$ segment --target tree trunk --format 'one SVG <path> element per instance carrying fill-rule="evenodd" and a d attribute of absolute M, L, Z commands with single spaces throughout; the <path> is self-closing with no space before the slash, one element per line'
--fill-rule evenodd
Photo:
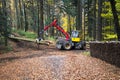
<path fill-rule="evenodd" d="M 50 10 L 50 6 L 51 5 L 47 4 L 47 24 L 46 25 L 50 24 L 51 22 L 51 17 Z M 51 36 L 51 27 L 48 31 L 49 37 Z"/>
<path fill-rule="evenodd" d="M 101 15 L 102 11 L 102 0 L 98 0 L 98 19 L 97 32 L 97 40 L 100 41 L 102 40 L 102 19 Z"/>
<path fill-rule="evenodd" d="M 81 30 L 82 32 L 82 5 L 81 0 L 78 0 L 77 3 L 77 23 L 75 24 L 77 24 L 76 28 L 77 30 Z"/>
<path fill-rule="evenodd" d="M 28 24 L 26 11 L 26 6 L 24 2 L 24 15 L 25 25 L 24 29 L 25 27 L 25 33 L 28 29 Z"/>
<path fill-rule="evenodd" d="M 18 0 L 14 0 L 15 2 L 15 6 L 17 19 L 16 18 L 17 22 L 17 29 L 20 29 L 20 22 L 19 17 L 18 4 Z"/>
<path fill-rule="evenodd" d="M 44 28 L 43 17 L 43 0 L 38 1 L 40 2 L 40 30 L 41 32 Z M 43 34 L 40 34 L 39 37 L 43 38 Z"/>
<path fill-rule="evenodd" d="M 56 16 L 54 15 L 55 13 L 55 6 L 51 6 L 52 11 L 51 9 L 52 12 L 51 17 L 51 23 L 53 21 Z M 53 38 L 55 35 L 54 32 L 55 34 L 54 30 L 55 32 L 54 28 L 53 26 L 50 30 L 50 32 Z M 53 3 L 51 4 L 55 5 L 55 0 L 53 0 Z"/>
<path fill-rule="evenodd" d="M 91 17 L 92 15 L 92 11 L 90 10 L 91 6 L 91 2 L 92 1 L 88 0 L 88 33 L 89 37 L 92 37 L 92 21 Z"/>
<path fill-rule="evenodd" d="M 40 12 L 40 6 L 39 8 L 40 5 L 39 0 L 37 0 L 37 6 L 38 10 L 37 8 L 38 12 L 37 10 L 38 14 L 37 12 L 38 18 L 37 22 L 38 26 L 37 24 L 38 28 L 37 33 L 38 35 L 38 39 L 40 36 L 39 31 L 40 33 L 40 26 L 39 28 L 40 24 L 39 14 Z"/>
<path fill-rule="evenodd" d="M 4 30 L 4 34 L 5 42 L 5 46 L 7 46 L 8 42 L 7 38 L 8 38 L 7 34 L 8 36 L 7 31 L 7 27 L 8 29 L 7 24 L 7 13 L 6 9 L 7 11 L 6 6 L 6 1 L 4 0 L 2 0 L 3 10 L 4 15 L 3 13 L 4 19 L 3 18 L 4 21 L 3 26 L 5 27 Z"/>
<path fill-rule="evenodd" d="M 34 1 L 35 0 L 32 0 L 32 12 L 33 10 L 32 14 L 33 24 L 32 26 L 35 26 L 33 28 L 35 33 L 36 29 L 36 18 L 34 8 L 35 10 Z"/>
<path fill-rule="evenodd" d="M 22 9 L 22 5 L 21 0 L 19 0 L 19 5 L 20 17 L 20 29 L 23 29 L 23 18 Z"/>
<path fill-rule="evenodd" d="M 94 20 L 93 25 L 93 40 L 96 40 L 96 0 L 94 0 L 94 8 L 93 12 L 94 10 L 93 15 L 94 13 L 93 17 L 94 15 L 94 19 L 93 22 Z"/>
<path fill-rule="evenodd" d="M 114 26 L 117 34 L 118 40 L 119 42 L 120 40 L 120 26 L 118 17 L 117 12 L 115 5 L 116 4 L 115 0 L 109 0 L 111 5 L 113 15 L 114 19 Z"/>

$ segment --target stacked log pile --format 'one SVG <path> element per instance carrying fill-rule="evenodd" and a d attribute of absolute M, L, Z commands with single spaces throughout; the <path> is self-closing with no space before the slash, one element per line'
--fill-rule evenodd
<path fill-rule="evenodd" d="M 120 42 L 90 42 L 90 52 L 92 57 L 100 58 L 101 59 L 109 63 L 117 66 L 120 67 Z"/>

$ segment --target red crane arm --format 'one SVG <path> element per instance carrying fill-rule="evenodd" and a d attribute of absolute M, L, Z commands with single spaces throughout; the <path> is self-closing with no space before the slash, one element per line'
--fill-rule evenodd
<path fill-rule="evenodd" d="M 44 31 L 48 30 L 48 28 L 52 27 L 56 27 L 56 29 L 62 32 L 66 38 L 66 40 L 70 40 L 70 36 L 69 33 L 65 32 L 65 30 L 61 27 L 58 25 L 57 24 L 57 20 L 56 19 L 49 25 L 44 27 Z"/>

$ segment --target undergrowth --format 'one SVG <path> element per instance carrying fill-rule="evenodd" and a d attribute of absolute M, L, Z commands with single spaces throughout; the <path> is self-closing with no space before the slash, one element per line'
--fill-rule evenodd
<path fill-rule="evenodd" d="M 28 38 L 35 39 L 37 38 L 37 34 L 33 32 L 28 31 L 26 32 L 22 30 L 17 30 L 15 29 L 11 32 L 14 32 L 20 35 L 21 36 Z"/>
<path fill-rule="evenodd" d="M 0 53 L 5 53 L 9 52 L 13 50 L 13 47 L 9 45 L 7 46 L 0 45 Z"/>

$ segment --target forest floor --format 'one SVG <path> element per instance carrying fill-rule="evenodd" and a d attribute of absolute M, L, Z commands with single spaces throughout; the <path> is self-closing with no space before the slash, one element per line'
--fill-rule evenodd
<path fill-rule="evenodd" d="M 89 53 L 89 49 L 85 50 L 72 50 L 68 51 L 62 50 L 57 50 L 54 45 L 47 46 L 45 45 L 40 45 L 38 50 L 36 43 L 33 43 L 20 41 L 18 42 L 11 42 L 11 43 L 13 47 L 13 51 L 12 51 L 8 53 L 0 54 L 0 80 L 120 80 L 120 68 L 105 62 L 99 59 L 94 58 L 89 55 L 85 55 L 85 53 Z"/>

